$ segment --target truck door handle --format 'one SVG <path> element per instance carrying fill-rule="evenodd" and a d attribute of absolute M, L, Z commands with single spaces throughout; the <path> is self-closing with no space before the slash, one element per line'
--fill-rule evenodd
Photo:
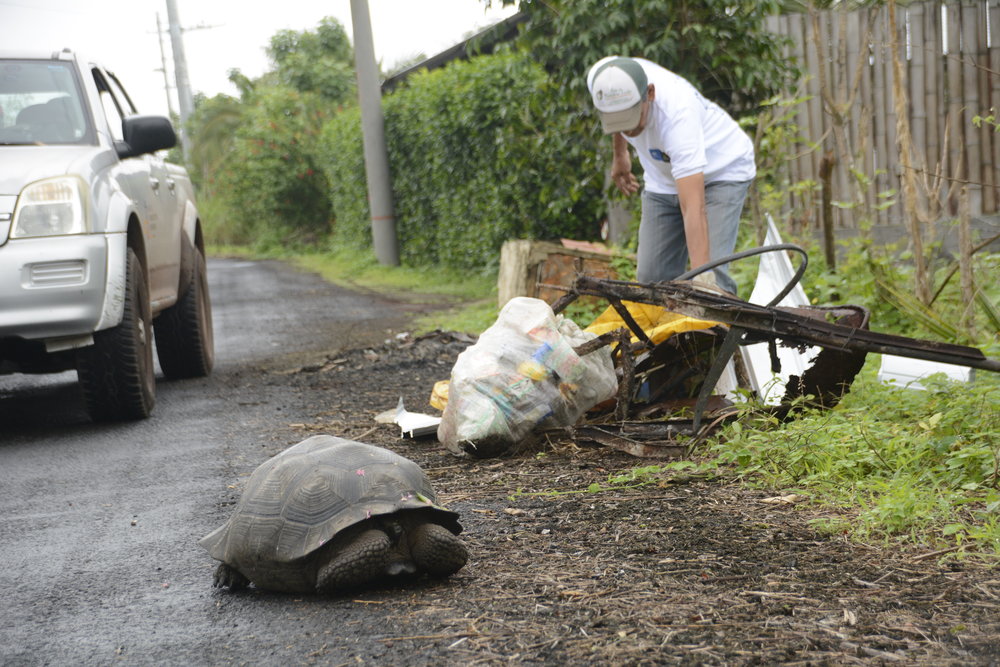
<path fill-rule="evenodd" d="M 174 192 L 176 188 L 176 183 L 174 179 L 167 179 L 166 181 L 168 188 L 171 192 Z"/>
<path fill-rule="evenodd" d="M 158 191 L 160 186 L 160 182 L 159 179 L 154 178 L 150 178 L 149 181 L 151 187 L 153 191 Z"/>

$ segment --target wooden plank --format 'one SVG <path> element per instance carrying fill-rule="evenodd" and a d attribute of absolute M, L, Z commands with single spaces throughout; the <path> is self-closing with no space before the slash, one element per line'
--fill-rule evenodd
<path fill-rule="evenodd" d="M 892 80 L 886 78 L 885 62 L 887 53 L 886 38 L 886 10 L 875 8 L 872 12 L 873 22 L 873 37 L 872 72 L 873 100 L 872 115 L 874 122 L 874 157 L 876 193 L 881 194 L 890 188 L 890 175 L 888 171 L 888 155 L 890 151 L 887 128 L 888 118 L 887 110 L 888 86 Z M 887 212 L 882 208 L 877 214 L 878 224 L 886 224 Z"/>
<path fill-rule="evenodd" d="M 986 2 L 980 0 L 976 4 L 976 70 L 978 87 L 977 96 L 979 103 L 976 113 L 982 116 L 989 115 L 990 83 L 988 40 L 987 28 L 989 19 Z M 994 138 L 993 128 L 985 124 L 979 129 L 980 169 L 982 183 L 980 208 L 980 213 L 996 211 L 996 197 L 995 186 L 997 178 L 996 167 L 992 159 L 992 149 Z M 1000 72 L 995 72 L 993 76 L 1000 77 Z M 994 39 L 1000 38 L 994 33 Z"/>
<path fill-rule="evenodd" d="M 768 17 L 767 23 L 769 32 L 782 38 L 788 37 L 787 22 L 787 15 L 775 15 Z M 786 155 L 782 163 L 775 166 L 777 173 L 778 183 L 785 183 L 790 184 L 795 182 L 792 166 L 792 160 L 788 159 Z M 779 213 L 782 218 L 790 211 L 795 209 L 794 195 L 790 188 L 786 188 L 786 196 Z M 791 63 L 793 59 L 792 50 L 794 45 L 794 41 L 782 43 L 781 56 L 785 61 Z M 756 223 L 762 226 L 762 215 L 757 209 L 754 213 Z M 769 112 L 776 116 L 783 113 L 782 107 L 775 107 Z M 790 93 L 786 91 L 781 91 L 782 99 L 786 98 Z M 794 146 L 789 146 L 787 150 L 791 153 L 795 151 Z"/>
<path fill-rule="evenodd" d="M 990 33 L 992 40 L 989 50 L 990 74 L 988 79 L 990 83 L 990 106 L 995 119 L 1000 123 L 1000 75 L 996 74 L 1000 71 L 1000 0 L 989 0 L 988 4 Z M 994 132 L 992 139 L 992 168 L 995 175 L 1000 169 L 1000 137 Z M 1000 183 L 995 183 L 995 207 L 991 212 L 996 213 L 1000 212 Z"/>
<path fill-rule="evenodd" d="M 862 110 L 862 118 L 859 124 L 860 141 L 859 146 L 863 156 L 861 163 L 865 175 L 870 181 L 864 193 L 864 199 L 867 211 L 873 211 L 877 201 L 877 188 L 875 178 L 876 171 L 874 153 L 876 144 L 875 139 L 875 130 L 876 124 L 873 119 L 874 99 L 873 72 L 869 60 L 871 56 L 871 36 L 870 31 L 873 13 L 869 10 L 860 10 L 862 34 L 867 38 L 866 46 L 864 53 L 865 62 L 863 66 L 857 107 Z"/>
<path fill-rule="evenodd" d="M 980 59 L 978 38 L 980 17 L 978 0 L 963 0 L 961 7 L 961 59 L 963 103 L 962 127 L 964 132 L 964 148 L 966 169 L 968 184 L 968 210 L 971 215 L 976 216 L 982 214 L 983 194 L 982 154 L 981 147 L 981 131 L 974 126 L 973 119 L 980 111 L 979 94 L 979 75 L 977 65 Z"/>
<path fill-rule="evenodd" d="M 911 57 L 909 64 L 909 87 L 911 111 L 910 118 L 913 141 L 913 154 L 914 162 L 924 168 L 929 162 L 926 151 L 927 137 L 927 117 L 925 84 L 926 80 L 925 67 L 926 53 L 924 27 L 924 7 L 920 4 L 915 4 L 907 9 L 910 32 Z"/>
<path fill-rule="evenodd" d="M 788 148 L 788 153 L 784 162 L 780 167 L 781 181 L 791 186 L 798 182 L 801 178 L 798 173 L 798 161 L 795 157 L 801 149 L 798 141 L 793 141 Z M 798 196 L 790 186 L 781 212 L 783 218 L 792 214 L 797 208 Z M 790 63 L 795 63 L 796 67 L 801 66 L 795 52 L 799 41 L 792 39 L 783 46 L 783 56 Z M 793 107 L 776 109 L 776 114 L 783 114 L 787 112 L 792 114 L 792 121 L 797 127 L 801 126 L 799 119 L 803 111 L 803 105 L 799 104 Z M 785 37 L 791 37 L 789 23 L 790 19 L 789 15 L 779 15 L 778 20 L 778 33 Z M 794 88 L 791 92 L 783 91 L 783 98 L 790 100 L 795 98 L 797 92 Z M 761 235 L 765 232 L 760 226 L 764 226 L 764 219 L 756 220 Z"/>
<path fill-rule="evenodd" d="M 803 26 L 805 62 L 808 74 L 807 90 L 811 97 L 809 104 L 809 130 L 807 135 L 812 143 L 818 144 L 817 149 L 812 151 L 809 156 L 809 167 L 810 178 L 817 179 L 819 170 L 819 161 L 822 151 L 820 147 L 823 143 L 823 136 L 825 128 L 822 107 L 822 98 L 819 78 L 821 65 L 819 61 L 811 25 L 808 17 L 804 17 Z M 814 227 L 818 217 L 816 213 L 816 202 L 814 198 L 809 204 L 808 208 L 802 210 L 808 214 L 807 220 L 808 228 Z"/>
<path fill-rule="evenodd" d="M 825 20 L 823 27 L 828 39 L 827 61 L 829 68 L 829 79 L 835 104 L 845 104 L 849 95 L 846 69 L 846 44 L 845 25 L 842 20 L 845 14 L 844 10 L 824 12 Z M 834 150 L 837 157 L 832 181 L 834 201 L 853 201 L 852 190 L 848 181 L 850 153 L 849 132 L 846 122 L 841 121 L 836 131 L 841 135 L 842 150 L 832 132 L 827 141 L 828 150 Z M 836 227 L 850 226 L 852 222 L 852 211 L 837 206 L 834 210 L 833 220 Z"/>
<path fill-rule="evenodd" d="M 861 159 L 864 142 L 860 135 L 862 130 L 862 112 L 858 96 L 859 92 L 857 79 L 858 69 L 867 50 L 862 53 L 862 38 L 861 11 L 852 11 L 847 15 L 846 56 L 844 64 L 846 68 L 847 91 L 849 106 L 849 121 L 846 129 L 848 145 L 851 152 L 851 164 L 858 170 L 862 169 Z M 842 169 L 847 177 L 849 187 L 848 194 L 850 202 L 861 203 L 865 200 L 861 183 L 852 175 L 847 173 L 846 164 Z M 844 227 L 856 228 L 860 212 L 852 210 L 843 223 Z"/>
<path fill-rule="evenodd" d="M 853 102 L 850 106 L 849 141 L 855 152 L 855 156 L 860 155 L 858 151 L 861 141 L 859 134 L 860 123 L 862 112 L 858 100 L 858 93 L 856 77 L 861 59 L 866 53 L 868 49 L 862 50 L 862 44 L 863 32 L 861 11 L 853 11 L 848 14 L 847 20 L 846 51 L 845 65 L 848 95 L 854 94 Z"/>
<path fill-rule="evenodd" d="M 925 85 L 925 108 L 929 116 L 925 129 L 925 154 L 929 170 L 934 171 L 942 159 L 940 139 L 943 133 L 944 115 L 940 109 L 942 101 L 939 91 L 940 72 L 943 65 L 943 57 L 941 45 L 940 20 L 941 14 L 939 2 L 925 3 L 924 21 Z M 941 196 L 938 191 L 934 196 Z"/>
<path fill-rule="evenodd" d="M 899 159 L 899 151 L 897 139 L 897 117 L 893 92 L 894 79 L 893 66 L 893 54 L 891 50 L 891 37 L 890 30 L 896 31 L 901 57 L 905 58 L 905 36 L 902 29 L 903 13 L 898 11 L 895 26 L 889 23 L 888 9 L 882 9 L 885 27 L 884 38 L 884 53 L 883 64 L 885 71 L 885 80 L 887 88 L 885 114 L 886 112 L 886 129 L 887 153 L 886 166 L 889 176 L 889 186 L 897 192 L 896 203 L 889 212 L 888 223 L 894 223 L 902 221 L 902 208 L 901 167 Z"/>
<path fill-rule="evenodd" d="M 802 68 L 806 68 L 805 53 L 805 44 L 802 38 L 803 34 L 803 14 L 791 14 L 786 17 L 786 32 L 793 40 L 792 53 L 797 64 Z M 792 171 L 792 184 L 797 183 L 813 177 L 811 156 L 805 152 L 806 148 L 802 143 L 796 143 L 796 149 L 799 153 L 790 166 Z M 808 101 L 797 105 L 795 122 L 799 129 L 799 135 L 804 138 L 809 136 L 810 105 L 814 102 Z M 804 194 L 795 194 L 796 201 L 792 211 L 804 211 L 811 207 L 811 198 Z M 803 85 L 801 90 L 795 90 L 796 96 L 806 94 L 807 88 Z"/>
<path fill-rule="evenodd" d="M 962 73 L 960 45 L 961 27 L 961 7 L 956 4 L 946 4 L 945 9 L 947 22 L 946 31 L 947 63 L 946 70 L 947 110 L 948 169 L 948 176 L 953 179 L 965 180 L 969 177 L 964 162 L 964 134 L 962 126 Z M 958 199 L 954 195 L 948 199 L 947 212 L 954 217 L 958 211 Z"/>

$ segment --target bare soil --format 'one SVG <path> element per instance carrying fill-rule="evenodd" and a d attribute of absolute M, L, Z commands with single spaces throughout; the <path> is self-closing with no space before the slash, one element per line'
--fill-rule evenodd
<path fill-rule="evenodd" d="M 394 339 L 379 347 L 351 350 L 306 367 L 263 371 L 266 382 L 293 385 L 313 416 L 309 423 L 293 423 L 275 439 L 293 441 L 321 431 L 386 447 L 419 462 L 429 474 L 444 504 L 461 513 L 471 557 L 466 567 L 450 579 L 356 593 L 355 604 L 377 607 L 389 621 L 380 636 L 385 651 L 364 652 L 384 664 L 521 664 L 694 665 L 809 664 L 1000 665 L 1000 571 L 977 563 L 945 561 L 926 551 L 852 543 L 844 537 L 820 534 L 809 525 L 819 512 L 805 505 L 773 502 L 779 491 L 749 490 L 731 482 L 679 476 L 654 487 L 588 493 L 590 484 L 607 482 L 608 476 L 650 463 L 610 449 L 550 441 L 539 450 L 499 459 L 479 460 L 454 457 L 433 439 L 401 439 L 398 426 L 374 423 L 375 414 L 393 408 L 402 395 L 408 410 L 434 413 L 427 403 L 434 382 L 448 377 L 457 354 L 471 342 L 467 337 L 441 333 L 411 340 Z M 331 641 L 330 654 L 350 654 L 350 647 Z"/>

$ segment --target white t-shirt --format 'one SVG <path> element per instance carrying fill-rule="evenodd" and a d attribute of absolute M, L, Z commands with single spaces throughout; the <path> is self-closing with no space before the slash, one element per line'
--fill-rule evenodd
<path fill-rule="evenodd" d="M 756 173 L 753 144 L 749 137 L 727 113 L 714 103 L 704 98 L 696 88 L 680 76 L 648 60 L 635 58 L 645 71 L 649 82 L 654 85 L 655 94 L 644 131 L 635 138 L 623 136 L 637 151 L 644 173 L 645 189 L 654 193 L 677 194 L 676 179 L 702 172 L 706 183 L 725 181 L 745 181 L 753 179 Z"/>

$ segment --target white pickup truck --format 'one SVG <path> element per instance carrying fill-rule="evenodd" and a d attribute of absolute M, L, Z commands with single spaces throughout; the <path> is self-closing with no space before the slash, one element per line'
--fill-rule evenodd
<path fill-rule="evenodd" d="M 53 53 L 0 53 L 0 373 L 48 373 L 76 369 L 89 415 L 96 420 L 123 420 L 147 418 L 155 404 L 153 338 L 163 374 L 169 378 L 201 377 L 210 373 L 214 359 L 212 325 L 202 233 L 190 178 L 183 168 L 166 162 L 157 152 L 173 147 L 178 139 L 167 117 L 139 115 L 118 79 L 106 69 L 66 50 Z"/>

